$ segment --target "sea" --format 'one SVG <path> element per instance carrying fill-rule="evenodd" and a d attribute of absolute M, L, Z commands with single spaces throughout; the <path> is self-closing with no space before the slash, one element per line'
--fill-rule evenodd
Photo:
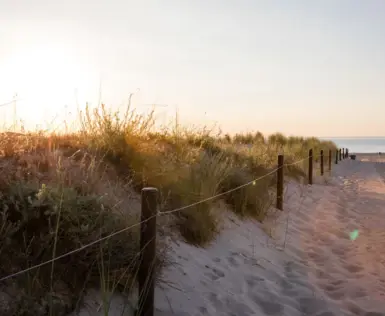
<path fill-rule="evenodd" d="M 323 138 L 323 139 L 332 141 L 340 148 L 348 148 L 350 153 L 376 153 L 380 152 L 385 153 L 385 137 L 347 137 L 343 138 L 333 137 L 328 138 Z"/>

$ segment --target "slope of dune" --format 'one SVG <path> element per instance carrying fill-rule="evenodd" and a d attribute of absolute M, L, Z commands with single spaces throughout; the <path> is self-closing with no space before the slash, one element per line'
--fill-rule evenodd
<path fill-rule="evenodd" d="M 196 316 L 201 315 L 257 315 L 271 315 L 298 316 L 303 315 L 326 316 L 352 315 L 373 316 L 385 315 L 385 225 L 385 185 L 381 175 L 385 173 L 385 164 L 379 163 L 376 156 L 354 161 L 346 160 L 333 168 L 333 174 L 325 179 L 317 178 L 314 186 L 305 186 L 289 182 L 285 196 L 285 211 L 264 224 L 252 221 L 241 221 L 229 213 L 224 222 L 224 230 L 208 248 L 198 248 L 185 243 L 176 237 L 169 239 L 171 261 L 174 263 L 164 270 L 163 279 L 167 282 L 156 289 L 156 315 Z M 123 299 L 115 296 L 110 315 L 122 315 L 119 306 L 123 306 Z M 89 308 L 82 311 L 80 315 L 97 315 L 96 311 Z M 350 236 L 353 231 L 358 231 L 358 236 L 354 241 Z M 125 308 L 126 315 L 131 315 L 129 309 Z"/>

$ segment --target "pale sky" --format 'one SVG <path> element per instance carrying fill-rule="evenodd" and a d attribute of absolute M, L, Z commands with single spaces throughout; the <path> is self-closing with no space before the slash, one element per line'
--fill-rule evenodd
<path fill-rule="evenodd" d="M 385 136 L 385 0 L 301 0 L 262 1 L 254 0 L 143 0 L 139 1 L 123 0 L 68 0 L 64 1 L 44 0 L 0 0 L 0 104 L 10 101 L 16 92 L 21 100 L 17 102 L 17 116 L 32 124 L 50 125 L 55 116 L 55 125 L 63 120 L 65 111 L 76 113 L 76 100 L 82 108 L 87 100 L 93 106 L 97 105 L 101 85 L 101 100 L 109 106 L 117 107 L 125 104 L 130 93 L 135 93 L 134 104 L 138 109 L 149 110 L 144 104 L 169 104 L 167 108 L 157 108 L 162 120 L 174 114 L 177 105 L 182 124 L 210 125 L 217 122 L 225 132 L 233 132 L 259 130 L 265 133 L 280 132 L 287 134 L 325 136 Z M 12 118 L 12 106 L 0 107 L 0 120 Z"/>

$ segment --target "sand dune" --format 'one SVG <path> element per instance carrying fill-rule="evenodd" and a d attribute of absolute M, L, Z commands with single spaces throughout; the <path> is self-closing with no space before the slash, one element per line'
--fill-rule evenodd
<path fill-rule="evenodd" d="M 298 316 L 303 315 L 326 316 L 352 315 L 373 316 L 385 315 L 385 185 L 382 176 L 385 176 L 385 164 L 379 163 L 377 156 L 361 157 L 355 161 L 347 160 L 334 167 L 333 176 L 326 182 L 318 178 L 313 186 L 303 186 L 291 182 L 286 193 L 285 210 L 274 220 L 264 225 L 251 221 L 242 222 L 229 213 L 224 223 L 224 230 L 213 244 L 206 249 L 193 247 L 179 240 L 169 240 L 172 247 L 170 254 L 175 263 L 164 271 L 163 278 L 171 284 L 156 289 L 156 315 L 196 316 L 201 315 L 232 315 L 237 316 L 258 315 L 269 315 Z M 271 238 L 266 235 L 266 227 L 275 227 Z M 350 240 L 350 233 L 358 230 L 358 238 Z"/>

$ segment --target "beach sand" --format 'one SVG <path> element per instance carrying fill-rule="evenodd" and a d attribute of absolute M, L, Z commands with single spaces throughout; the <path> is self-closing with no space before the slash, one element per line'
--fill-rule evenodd
<path fill-rule="evenodd" d="M 326 179 L 316 178 L 315 185 L 309 186 L 289 182 L 285 196 L 284 212 L 264 224 L 248 220 L 243 222 L 226 210 L 223 230 L 216 240 L 207 248 L 200 248 L 189 245 L 181 240 L 170 239 L 170 257 L 173 264 L 164 270 L 162 278 L 168 283 L 156 288 L 156 315 L 198 316 L 203 315 L 263 316 L 267 315 L 300 316 L 304 315 L 325 316 L 355 315 L 370 316 L 385 316 L 385 161 L 375 155 L 358 155 L 357 160 L 345 160 L 333 166 L 332 175 Z M 122 315 L 118 312 L 124 298 L 113 297 L 118 303 L 111 304 L 111 316 Z M 81 311 L 81 315 L 103 315 L 89 309 Z M 353 241 L 350 234 L 354 231 L 357 238 Z M 127 307 L 124 315 L 132 315 Z"/>

